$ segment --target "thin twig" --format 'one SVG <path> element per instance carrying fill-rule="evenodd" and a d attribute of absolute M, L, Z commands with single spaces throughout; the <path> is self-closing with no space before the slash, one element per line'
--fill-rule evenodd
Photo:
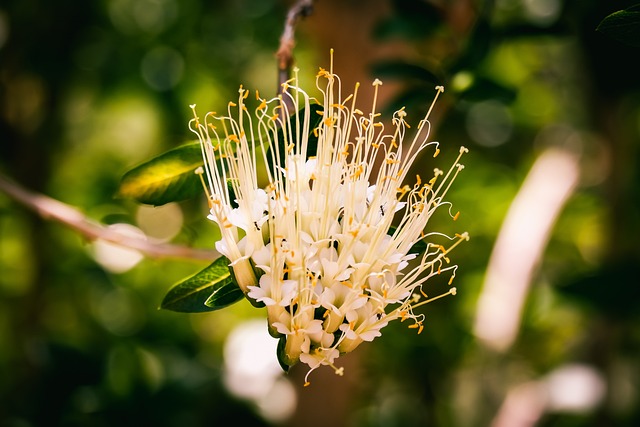
<path fill-rule="evenodd" d="M 291 73 L 291 69 L 293 65 L 293 49 L 295 45 L 295 28 L 300 19 L 308 16 L 313 13 L 313 6 L 314 0 L 297 0 L 289 10 L 286 18 L 284 30 L 281 36 L 279 49 L 276 53 L 276 57 L 278 61 L 278 93 L 282 93 L 282 84 L 289 80 Z"/>
<path fill-rule="evenodd" d="M 57 221 L 78 232 L 90 240 L 98 239 L 121 246 L 137 250 L 149 257 L 156 258 L 176 258 L 198 260 L 207 260 L 211 261 L 220 256 L 215 250 L 204 250 L 191 248 L 184 246 L 155 242 L 147 237 L 136 237 L 128 236 L 118 232 L 88 218 L 78 210 L 61 202 L 46 196 L 28 191 L 19 185 L 0 174 L 0 189 L 12 198 L 39 214 L 42 218 Z"/>

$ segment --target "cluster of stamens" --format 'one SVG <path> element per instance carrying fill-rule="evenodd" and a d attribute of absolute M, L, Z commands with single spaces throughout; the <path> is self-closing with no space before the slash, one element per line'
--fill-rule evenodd
<path fill-rule="evenodd" d="M 438 156 L 438 143 L 428 140 L 430 128 L 429 114 L 443 88 L 439 86 L 428 114 L 419 122 L 413 140 L 405 140 L 406 114 L 403 108 L 393 115 L 390 133 L 386 133 L 375 107 L 380 80 L 373 82 L 374 98 L 370 113 L 366 114 L 356 107 L 358 84 L 353 94 L 342 100 L 340 80 L 331 69 L 320 69 L 316 83 L 323 97 L 317 102 L 321 107 L 312 112 L 313 99 L 297 85 L 297 69 L 294 79 L 284 85 L 282 96 L 269 100 L 255 96 L 259 104 L 252 117 L 245 103 L 249 92 L 240 87 L 238 103 L 230 103 L 226 117 L 208 113 L 202 122 L 195 112 L 190 126 L 200 139 L 205 162 L 203 179 L 210 206 L 209 218 L 218 224 L 222 237 L 216 244 L 218 251 L 228 258 L 237 283 L 253 303 L 266 306 L 270 334 L 280 339 L 279 358 L 283 365 L 290 366 L 300 361 L 308 365 L 311 371 L 322 365 L 331 366 L 339 376 L 344 371 L 333 363 L 339 356 L 381 335 L 381 329 L 393 320 L 410 321 L 410 327 L 422 332 L 424 315 L 416 312 L 416 308 L 457 291 L 453 286 L 443 294 L 429 298 L 422 285 L 433 276 L 448 273 L 450 286 L 458 266 L 451 264 L 448 255 L 461 241 L 469 239 L 466 233 L 450 236 L 426 229 L 427 222 L 438 208 L 445 205 L 454 221 L 458 217 L 444 197 L 463 166 L 458 162 L 467 149 L 461 146 L 457 159 L 446 173 L 436 168 L 432 178 L 424 182 L 418 174 L 412 187 L 406 183 L 410 168 L 420 153 L 430 146 Z M 265 175 L 267 180 L 262 188 L 258 182 Z"/>

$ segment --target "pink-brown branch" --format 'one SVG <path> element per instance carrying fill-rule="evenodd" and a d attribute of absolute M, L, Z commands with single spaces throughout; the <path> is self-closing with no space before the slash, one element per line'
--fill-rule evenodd
<path fill-rule="evenodd" d="M 23 205 L 33 210 L 43 218 L 59 222 L 78 232 L 89 240 L 98 239 L 121 246 L 137 250 L 149 257 L 156 258 L 176 258 L 211 261 L 219 257 L 218 252 L 211 250 L 204 250 L 152 241 L 146 237 L 135 237 L 122 234 L 88 218 L 77 209 L 49 197 L 29 191 L 0 174 L 0 190 Z"/>
<path fill-rule="evenodd" d="M 289 10 L 286 18 L 284 30 L 281 36 L 279 48 L 276 53 L 276 57 L 278 62 L 278 71 L 279 91 L 281 91 L 282 86 L 290 77 L 290 72 L 293 65 L 293 49 L 295 45 L 295 28 L 300 19 L 304 18 L 312 14 L 314 0 L 298 0 Z"/>

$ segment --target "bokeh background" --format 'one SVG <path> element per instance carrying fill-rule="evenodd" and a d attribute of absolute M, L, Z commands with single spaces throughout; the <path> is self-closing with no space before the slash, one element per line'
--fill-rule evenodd
<path fill-rule="evenodd" d="M 275 341 L 267 337 L 263 313 L 244 301 L 215 313 L 186 315 L 157 309 L 170 286 L 207 265 L 203 260 L 152 259 L 99 242 L 93 242 L 57 223 L 45 220 L 0 191 L 0 425 L 5 426 L 369 426 L 640 426 L 640 193 L 638 159 L 640 136 L 640 50 L 595 30 L 602 19 L 634 2 L 583 0 L 317 0 L 314 13 L 297 27 L 295 57 L 305 87 L 313 87 L 317 66 L 328 67 L 330 47 L 335 49 L 335 69 L 346 87 L 383 79 L 381 102 L 387 112 L 405 104 L 414 124 L 430 105 L 436 83 L 447 87 L 433 114 L 434 138 L 442 143 L 439 159 L 421 159 L 417 173 L 448 164 L 462 144 L 472 150 L 449 197 L 461 214 L 457 222 L 435 217 L 433 227 L 449 233 L 468 231 L 472 238 L 451 255 L 460 266 L 455 281 L 459 294 L 425 306 L 425 330 L 419 335 L 400 323 L 386 327 L 381 338 L 338 360 L 346 368 L 344 378 L 322 368 L 311 375 L 311 386 L 303 388 L 304 366 L 283 375 L 275 360 Z M 3 0 L 0 4 L 0 173 L 22 186 L 72 205 L 92 219 L 167 242 L 210 249 L 216 237 L 215 227 L 205 219 L 204 197 L 154 208 L 115 198 L 120 178 L 128 169 L 166 150 L 192 140 L 187 124 L 193 102 L 203 110 L 223 109 L 240 86 L 275 95 L 277 84 L 275 53 L 290 2 L 271 0 L 56 0 Z"/>

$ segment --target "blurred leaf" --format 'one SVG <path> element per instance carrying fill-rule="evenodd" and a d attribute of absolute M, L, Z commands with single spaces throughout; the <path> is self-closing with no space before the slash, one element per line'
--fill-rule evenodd
<path fill-rule="evenodd" d="M 490 50 L 494 35 L 492 28 L 486 18 L 480 17 L 472 33 L 468 38 L 468 42 L 464 50 L 449 70 L 451 74 L 467 69 L 477 69 L 479 63 L 485 59 Z"/>
<path fill-rule="evenodd" d="M 388 78 L 402 80 L 413 79 L 418 81 L 437 85 L 441 80 L 431 71 L 421 66 L 407 63 L 400 61 L 385 61 L 374 64 L 372 68 L 372 72 L 376 77 L 383 78 Z"/>
<path fill-rule="evenodd" d="M 557 22 L 551 25 L 542 26 L 523 23 L 512 24 L 507 27 L 496 30 L 497 36 L 502 40 L 512 40 L 525 37 L 552 36 L 566 36 L 570 34 L 570 30 L 565 22 Z"/>
<path fill-rule="evenodd" d="M 196 168 L 203 165 L 200 143 L 191 143 L 170 150 L 142 164 L 127 172 L 121 179 L 118 196 L 133 199 L 141 203 L 156 205 L 162 205 L 170 202 L 188 199 L 202 194 L 200 179 L 194 172 Z"/>
<path fill-rule="evenodd" d="M 441 12 L 433 3 L 419 1 L 407 0 L 395 0 L 393 6 L 395 12 L 393 16 L 387 19 L 382 21 L 375 26 L 373 34 L 376 39 L 381 40 L 386 40 L 395 37 L 402 37 L 410 39 L 421 39 L 430 36 L 439 28 L 443 21 Z"/>
<path fill-rule="evenodd" d="M 162 302 L 160 308 L 180 312 L 193 313 L 213 311 L 223 308 L 236 302 L 243 298 L 243 293 L 233 279 L 228 267 L 230 261 L 222 256 L 201 271 L 179 283 L 169 290 Z"/>
<path fill-rule="evenodd" d="M 640 3 L 629 8 L 612 13 L 602 20 L 596 29 L 597 30 L 622 43 L 636 47 L 640 47 Z"/>
<path fill-rule="evenodd" d="M 499 83 L 492 79 L 475 75 L 471 86 L 460 93 L 460 98 L 464 100 L 473 101 L 482 101 L 490 99 L 494 99 L 509 103 L 513 102 L 517 96 L 517 91 L 500 83 Z"/>
<path fill-rule="evenodd" d="M 637 316 L 640 312 L 640 289 L 637 285 L 637 279 L 640 275 L 640 265 L 637 260 L 628 260 L 605 266 L 592 274 L 578 279 L 566 285 L 557 287 L 559 292 L 583 302 L 601 312 L 606 313 L 615 318 L 623 318 Z"/>
<path fill-rule="evenodd" d="M 411 116 L 422 118 L 429 108 L 430 102 L 433 98 L 435 93 L 434 86 L 418 84 L 416 85 L 412 85 L 403 90 L 389 102 L 385 106 L 383 112 L 388 115 L 392 115 L 404 106 Z"/>

